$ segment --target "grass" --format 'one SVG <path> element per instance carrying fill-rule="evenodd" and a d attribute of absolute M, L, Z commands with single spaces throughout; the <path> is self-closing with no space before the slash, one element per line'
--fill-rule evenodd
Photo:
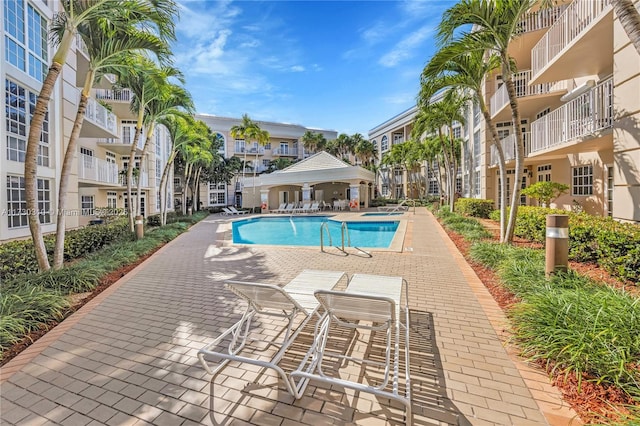
<path fill-rule="evenodd" d="M 109 245 L 98 251 L 91 253 L 63 269 L 35 274 L 22 275 L 3 283 L 0 299 L 0 351 L 4 352 L 14 344 L 21 341 L 32 332 L 49 323 L 59 321 L 71 311 L 71 300 L 68 295 L 92 291 L 106 275 L 122 267 L 133 263 L 165 243 L 170 241 L 188 229 L 189 225 L 197 222 L 207 216 L 208 212 L 199 212 L 189 217 L 185 217 L 183 222 L 175 222 L 162 227 L 150 228 L 143 239 L 134 241 L 123 241 Z"/>
<path fill-rule="evenodd" d="M 555 275 L 550 279 L 545 278 L 545 252 L 540 249 L 520 248 L 488 241 L 477 240 L 474 228 L 468 225 L 460 227 L 462 220 L 451 218 L 452 214 L 445 211 L 443 225 L 462 234 L 465 238 L 474 241 L 469 252 L 471 259 L 495 271 L 502 285 L 519 298 L 520 302 L 515 304 L 508 313 L 513 331 L 513 335 L 524 355 L 532 360 L 541 361 L 560 374 L 575 374 L 578 380 L 585 375 L 597 383 L 614 385 L 640 402 L 640 299 L 625 292 L 596 282 L 573 271 Z M 639 410 L 633 409 L 626 424 L 640 424 Z M 466 229 L 473 230 L 468 235 Z M 464 218 L 466 222 L 474 219 Z"/>

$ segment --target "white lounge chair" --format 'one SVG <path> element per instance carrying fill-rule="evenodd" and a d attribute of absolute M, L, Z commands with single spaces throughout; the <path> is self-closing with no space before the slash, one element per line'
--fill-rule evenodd
<path fill-rule="evenodd" d="M 347 274 L 343 272 L 318 270 L 305 270 L 283 287 L 275 285 L 236 281 L 228 281 L 225 286 L 248 304 L 241 319 L 198 352 L 198 358 L 207 372 L 212 375 L 210 401 L 211 413 L 213 417 L 214 387 L 214 379 L 230 361 L 247 363 L 275 370 L 285 382 L 288 391 L 293 395 L 297 394 L 296 385 L 277 364 L 296 337 L 312 317 L 321 317 L 318 312 L 319 302 L 313 292 L 319 289 L 332 290 Z M 281 346 L 276 354 L 268 361 L 258 355 L 254 358 L 242 353 L 249 345 L 252 321 L 258 315 L 269 315 L 286 318 L 287 322 L 281 342 L 269 342 L 269 345 Z M 300 314 L 304 318 L 293 332 L 294 320 Z M 260 351 L 254 348 L 253 355 Z"/>
<path fill-rule="evenodd" d="M 236 215 L 230 209 L 226 207 L 222 207 L 222 211 L 221 214 L 225 216 L 229 216 Z"/>
<path fill-rule="evenodd" d="M 296 213 L 308 213 L 311 207 L 311 203 L 304 203 L 302 207 L 295 208 L 294 211 Z"/>
<path fill-rule="evenodd" d="M 246 211 L 242 210 L 242 211 L 237 210 L 234 206 L 229 206 L 229 209 L 233 214 L 238 215 L 248 214 L 250 212 Z"/>
<path fill-rule="evenodd" d="M 288 203 L 285 208 L 278 212 L 281 213 L 285 213 L 285 214 L 289 213 L 293 213 L 295 207 L 295 203 Z"/>
<path fill-rule="evenodd" d="M 328 290 L 319 290 L 314 293 L 325 311 L 315 328 L 314 342 L 297 369 L 291 373 L 291 383 L 298 381 L 302 385 L 295 397 L 302 397 L 309 380 L 370 393 L 383 398 L 388 398 L 402 403 L 406 411 L 406 424 L 410 425 L 412 421 L 409 346 L 409 318 L 407 284 L 403 278 L 362 274 L 355 274 L 350 280 L 345 293 Z M 363 329 L 378 333 L 385 333 L 386 346 L 383 360 L 378 353 L 373 355 L 377 360 L 367 358 L 368 352 L 360 358 L 353 353 L 346 354 L 344 348 L 352 346 L 347 342 L 341 342 L 340 348 L 344 351 L 337 351 L 327 347 L 327 343 L 332 341 L 332 335 L 338 328 Z M 338 376 L 338 371 L 331 375 L 323 367 L 332 360 L 336 360 L 335 365 L 348 368 L 350 363 L 354 362 L 364 370 L 361 375 L 369 377 L 379 377 L 379 372 L 370 375 L 366 374 L 367 368 L 376 367 L 384 371 L 382 378 L 378 384 L 366 384 L 344 379 Z M 400 365 L 405 365 L 405 391 L 400 390 Z M 400 361 L 400 342 L 402 333 L 405 344 L 403 364 Z M 401 297 L 403 286 L 405 295 L 404 315 L 401 315 Z M 355 332 L 352 338 L 363 335 Z"/>
<path fill-rule="evenodd" d="M 310 212 L 318 212 L 320 211 L 320 207 L 319 202 L 315 202 L 313 203 L 312 203 L 310 208 L 309 211 Z"/>
<path fill-rule="evenodd" d="M 404 205 L 407 201 L 408 200 L 403 200 L 403 201 L 397 204 L 389 204 L 384 206 L 380 206 L 376 208 L 380 212 L 385 212 L 389 213 L 405 211 L 408 210 L 408 206 Z"/>
<path fill-rule="evenodd" d="M 270 211 L 272 213 L 279 213 L 283 211 L 286 208 L 287 204 L 288 203 L 282 203 L 278 208 Z"/>

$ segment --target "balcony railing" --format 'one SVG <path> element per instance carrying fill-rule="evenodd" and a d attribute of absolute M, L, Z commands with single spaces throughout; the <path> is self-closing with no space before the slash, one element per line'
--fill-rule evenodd
<path fill-rule="evenodd" d="M 511 134 L 500 141 L 503 150 L 505 162 L 515 160 L 516 156 L 516 134 Z M 529 154 L 530 150 L 530 144 L 531 134 L 528 132 L 523 132 L 524 146 L 524 155 L 525 159 Z M 490 165 L 495 166 L 499 163 L 499 159 L 497 149 L 493 144 L 491 147 L 491 154 Z"/>
<path fill-rule="evenodd" d="M 119 178 L 117 165 L 111 162 L 84 154 L 79 154 L 78 159 L 78 178 L 98 182 L 112 184 L 118 184 Z"/>
<path fill-rule="evenodd" d="M 547 28 L 553 25 L 568 6 L 567 4 L 554 7 L 548 8 L 538 10 L 538 11 L 527 14 L 520 24 L 520 29 L 522 33 L 531 32 Z"/>
<path fill-rule="evenodd" d="M 90 56 L 87 48 L 81 36 L 77 34 L 75 38 L 76 49 L 82 52 L 88 57 Z"/>
<path fill-rule="evenodd" d="M 576 0 L 570 4 L 553 25 L 549 29 L 532 50 L 532 65 L 533 75 L 537 74 L 550 62 L 584 30 L 608 8 L 613 0 Z"/>
<path fill-rule="evenodd" d="M 272 150 L 272 155 L 287 156 L 292 156 L 297 157 L 298 155 L 298 149 L 296 148 L 288 148 L 286 149 L 279 148 Z"/>
<path fill-rule="evenodd" d="M 130 102 L 133 96 L 133 95 L 130 89 L 113 90 L 109 89 L 94 89 L 95 98 L 100 100 L 111 101 L 126 102 Z"/>
<path fill-rule="evenodd" d="M 235 147 L 234 153 L 239 154 L 245 154 L 243 153 L 252 154 L 264 154 L 265 150 L 265 148 L 264 147 L 252 148 L 239 147 Z"/>
<path fill-rule="evenodd" d="M 532 76 L 532 70 L 526 70 L 518 73 L 513 76 L 514 86 L 515 84 L 516 94 L 518 98 L 529 96 L 547 94 L 560 91 L 573 89 L 573 82 L 568 80 L 564 80 L 556 82 L 546 83 L 529 86 Z M 506 84 L 503 84 L 490 99 L 490 109 L 491 117 L 495 115 L 509 103 L 509 99 Z"/>
<path fill-rule="evenodd" d="M 132 187 L 136 187 L 138 183 L 138 178 L 141 179 L 141 185 L 144 187 L 148 187 L 149 183 L 148 172 L 144 171 L 139 174 L 139 176 L 133 176 L 132 183 Z M 119 184 L 122 186 L 127 186 L 127 175 L 126 175 L 123 170 L 123 173 L 119 175 Z"/>
<path fill-rule="evenodd" d="M 541 118 L 531 124 L 532 139 L 531 152 L 542 151 L 597 132 L 604 129 L 611 128 L 613 124 L 613 79 L 610 78 L 601 82 L 591 90 Z"/>
<path fill-rule="evenodd" d="M 117 117 L 94 99 L 89 97 L 85 113 L 85 119 L 89 120 L 112 133 L 117 133 Z"/>

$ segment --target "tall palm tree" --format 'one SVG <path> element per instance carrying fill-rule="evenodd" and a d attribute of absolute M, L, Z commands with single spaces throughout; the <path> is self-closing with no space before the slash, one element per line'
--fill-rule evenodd
<path fill-rule="evenodd" d="M 256 123 L 246 113 L 243 114 L 241 123 L 238 124 L 231 127 L 230 132 L 231 137 L 235 139 L 240 139 L 244 140 L 243 162 L 246 167 L 246 161 L 247 147 L 251 140 L 255 138 L 258 127 Z M 245 171 L 245 167 L 243 167 L 242 172 L 243 183 L 244 183 Z"/>
<path fill-rule="evenodd" d="M 137 115 L 135 133 L 131 146 L 127 171 L 127 192 L 130 229 L 134 232 L 134 217 L 140 214 L 141 196 L 137 194 L 135 204 L 132 191 L 133 185 L 133 176 L 136 153 L 138 149 L 138 142 L 144 130 L 147 107 L 151 102 L 168 97 L 173 89 L 169 79 L 175 78 L 182 82 L 182 75 L 179 70 L 171 66 L 162 66 L 140 54 L 129 59 L 129 67 L 126 72 L 118 73 L 118 82 L 121 86 L 129 88 L 133 95 L 129 109 Z M 142 149 L 143 153 L 147 147 L 146 139 Z M 141 172 L 138 177 L 139 182 L 142 177 Z M 139 158 L 144 161 L 144 155 Z M 146 136 L 150 136 L 148 130 Z"/>
<path fill-rule="evenodd" d="M 317 135 L 320 135 L 312 132 L 307 129 L 300 139 L 301 144 L 306 151 L 313 153 L 317 152 L 318 148 L 318 140 Z"/>
<path fill-rule="evenodd" d="M 632 0 L 613 0 L 612 4 L 615 12 L 618 17 L 620 22 L 635 48 L 638 54 L 640 55 L 640 13 L 634 4 Z"/>
<path fill-rule="evenodd" d="M 519 25 L 529 10 L 536 2 L 535 0 L 463 0 L 446 11 L 438 27 L 438 37 L 440 45 L 444 46 L 457 39 L 464 43 L 469 51 L 478 50 L 496 55 L 499 59 L 502 70 L 502 78 L 508 94 L 516 142 L 515 157 L 515 176 L 520 177 L 524 171 L 524 140 L 521 125 L 521 121 L 513 75 L 517 71 L 515 63 L 508 50 L 511 43 L 517 38 L 520 33 Z M 509 218 L 505 232 L 505 242 L 512 242 L 513 238 L 517 211 L 520 197 L 520 178 L 514 180 Z M 472 26 L 471 32 L 465 30 Z"/>
<path fill-rule="evenodd" d="M 463 43 L 454 42 L 439 50 L 431 59 L 424 69 L 421 75 L 421 99 L 429 99 L 435 93 L 444 88 L 454 87 L 471 93 L 483 116 L 490 134 L 490 145 L 495 146 L 499 159 L 498 164 L 500 180 L 500 238 L 503 242 L 506 223 L 506 208 L 507 204 L 506 193 L 506 166 L 504 152 L 495 124 L 492 119 L 485 98 L 482 83 L 489 74 L 500 66 L 497 55 L 486 56 L 483 51 L 477 50 L 469 51 Z"/>
<path fill-rule="evenodd" d="M 173 20 L 177 12 L 176 3 L 172 0 L 141 0 L 133 2 L 129 0 L 97 0 L 93 1 L 77 0 L 61 1 L 62 11 L 55 16 L 51 25 L 51 37 L 56 49 L 36 102 L 30 125 L 25 156 L 25 198 L 27 211 L 37 211 L 37 154 L 44 120 L 54 86 L 67 59 L 68 52 L 81 26 L 85 26 L 90 22 L 101 21 L 105 27 L 109 25 L 119 29 L 130 28 L 135 24 L 138 28 L 153 27 L 160 38 L 167 39 L 174 39 L 174 29 Z M 46 253 L 38 216 L 29 214 L 28 219 L 38 265 L 40 270 L 49 270 L 50 266 Z"/>
<path fill-rule="evenodd" d="M 257 143 L 256 151 L 256 155 L 254 167 L 253 185 L 253 189 L 254 193 L 256 188 L 255 183 L 255 178 L 257 173 L 258 165 L 259 158 L 260 148 L 266 146 L 270 139 L 270 133 L 264 129 L 261 129 L 256 122 L 256 127 L 254 135 L 255 139 Z"/>
<path fill-rule="evenodd" d="M 53 264 L 54 270 L 63 267 L 64 255 L 64 245 L 66 226 L 66 215 L 69 177 L 71 173 L 72 163 L 76 155 L 76 149 L 77 143 L 85 116 L 85 112 L 94 82 L 100 80 L 106 74 L 122 68 L 126 62 L 125 57 L 135 51 L 149 51 L 164 57 L 168 52 L 168 46 L 163 40 L 151 33 L 132 28 L 121 31 L 111 28 L 102 28 L 101 22 L 88 22 L 79 29 L 89 55 L 89 67 L 81 93 L 75 120 L 69 139 L 62 164 L 58 195 L 58 202 L 55 245 L 54 249 Z"/>
<path fill-rule="evenodd" d="M 364 137 L 356 138 L 357 133 L 354 137 L 357 141 L 354 149 L 356 158 L 365 168 L 369 168 L 373 164 L 377 158 L 377 151 L 375 145 L 370 141 L 363 138 Z"/>

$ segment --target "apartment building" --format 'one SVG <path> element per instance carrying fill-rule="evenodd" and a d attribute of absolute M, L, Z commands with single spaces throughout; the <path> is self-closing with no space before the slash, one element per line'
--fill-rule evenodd
<path fill-rule="evenodd" d="M 522 176 L 514 176 L 514 132 L 506 89 L 498 71 L 485 80 L 485 95 L 489 102 L 491 116 L 498 129 L 507 158 L 509 187 L 516 178 L 523 187 L 538 181 L 553 181 L 569 184 L 569 192 L 555 200 L 552 206 L 568 210 L 579 209 L 598 215 L 607 215 L 619 220 L 640 222 L 640 72 L 640 58 L 614 13 L 611 0 L 574 0 L 550 9 L 533 10 L 522 23 L 523 33 L 512 44 L 510 51 L 518 66 L 518 73 L 514 76 L 525 141 L 525 170 Z M 480 115 L 475 110 L 467 126 L 472 136 L 462 152 L 468 165 L 462 164 L 470 184 L 462 191 L 464 195 L 499 200 L 499 182 L 496 151 L 487 142 L 487 130 Z M 370 137 L 391 136 L 378 134 L 379 125 L 370 132 Z M 520 203 L 532 205 L 536 202 L 523 196 Z M 386 123 L 392 133 L 397 126 L 393 123 Z M 411 124 L 399 123 L 404 128 Z"/>
<path fill-rule="evenodd" d="M 195 118 L 204 122 L 224 141 L 219 153 L 225 158 L 238 157 L 248 166 L 229 186 L 225 183 L 207 183 L 202 185 L 200 189 L 200 199 L 203 203 L 203 207 L 234 205 L 245 207 L 255 207 L 260 205 L 259 193 L 254 197 L 252 191 L 246 191 L 243 197 L 244 182 L 251 186 L 254 173 L 259 174 L 268 170 L 271 162 L 279 158 L 286 158 L 294 162 L 309 157 L 313 152 L 306 152 L 301 141 L 303 134 L 308 131 L 321 134 L 328 140 L 337 139 L 337 132 L 332 130 L 308 128 L 300 125 L 254 120 L 261 129 L 269 132 L 270 138 L 266 144 L 261 145 L 256 142 L 232 138 L 231 133 L 231 128 L 242 123 L 242 118 L 233 118 L 204 114 L 197 114 Z M 175 185 L 181 192 L 180 177 L 175 177 Z"/>
<path fill-rule="evenodd" d="M 6 117 L 0 127 L 0 142 L 2 146 L 0 157 L 0 203 L 2 210 L 0 221 L 0 241 L 28 237 L 29 231 L 25 207 L 24 164 L 31 114 L 54 51 L 48 40 L 47 28 L 61 4 L 57 1 L 27 0 L 5 0 L 0 8 L 0 51 L 4 52 L 0 61 L 0 77 L 4 83 L 5 90 L 0 102 Z M 98 208 L 125 208 L 127 202 L 125 170 L 128 166 L 135 117 L 129 110 L 130 93 L 126 91 L 116 93 L 109 89 L 111 82 L 105 79 L 89 100 L 70 178 L 66 216 L 66 226 L 70 229 L 87 225 L 95 218 Z M 43 233 L 55 232 L 59 181 L 62 163 L 74 120 L 89 61 L 87 53 L 81 40 L 77 38 L 54 89 L 43 129 L 38 156 L 38 194 L 40 217 Z M 136 179 L 142 179 L 143 189 L 140 195 L 144 213 L 148 215 L 159 211 L 158 189 L 161 172 L 170 151 L 170 140 L 165 129 L 160 128 L 153 136 L 154 145 L 147 156 L 135 158 Z M 173 206 L 173 200 L 167 200 L 168 205 Z"/>

